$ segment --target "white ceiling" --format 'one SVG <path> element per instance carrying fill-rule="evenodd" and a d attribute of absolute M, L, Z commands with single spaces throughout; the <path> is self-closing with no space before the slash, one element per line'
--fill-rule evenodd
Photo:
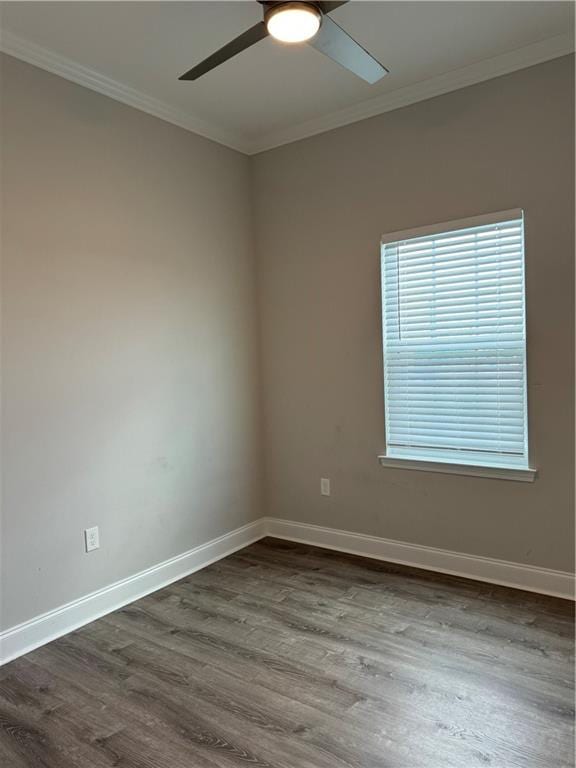
<path fill-rule="evenodd" d="M 355 0 L 334 11 L 332 17 L 391 70 L 391 74 L 371 87 L 308 46 L 285 47 L 267 39 L 195 82 L 178 82 L 177 76 L 262 18 L 260 7 L 255 1 L 213 2 L 1 2 L 2 48 L 8 52 L 246 152 L 254 152 L 558 56 L 573 50 L 573 2 L 362 2 Z"/>

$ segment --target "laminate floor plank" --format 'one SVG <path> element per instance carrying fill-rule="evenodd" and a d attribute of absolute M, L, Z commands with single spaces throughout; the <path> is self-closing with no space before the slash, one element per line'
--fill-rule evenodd
<path fill-rule="evenodd" d="M 0 765 L 12 768 L 236 768 L 536 768 L 574 768 L 574 606 L 567 601 L 268 538 L 8 664 L 0 670 Z"/>

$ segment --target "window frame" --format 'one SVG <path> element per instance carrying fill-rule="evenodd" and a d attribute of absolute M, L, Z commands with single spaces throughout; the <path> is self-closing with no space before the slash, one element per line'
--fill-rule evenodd
<path fill-rule="evenodd" d="M 447 458 L 418 456 L 416 449 L 413 455 L 401 456 L 397 454 L 389 455 L 387 444 L 387 429 L 384 430 L 385 451 L 378 458 L 382 466 L 397 469 L 406 469 L 453 474 L 532 482 L 537 476 L 532 464 L 528 425 L 528 398 L 527 394 L 528 382 L 527 338 L 524 330 L 525 379 L 524 383 L 525 389 L 524 410 L 527 466 L 500 466 L 490 463 L 488 459 L 486 463 L 459 463 Z M 517 208 L 502 211 L 402 230 L 384 234 L 381 239 L 381 298 L 382 320 L 382 351 L 385 355 L 386 337 L 383 267 L 384 252 L 382 246 L 407 239 L 446 233 L 468 228 L 493 224 L 520 218 L 524 219 L 524 209 Z M 526 322 L 525 238 L 523 244 L 523 263 L 524 322 Z M 386 394 L 384 393 L 384 410 L 386 414 Z M 384 379 L 384 391 L 386 386 Z"/>

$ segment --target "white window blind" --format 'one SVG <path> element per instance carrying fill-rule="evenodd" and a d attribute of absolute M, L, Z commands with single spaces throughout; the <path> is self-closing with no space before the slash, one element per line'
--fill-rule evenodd
<path fill-rule="evenodd" d="M 397 234 L 382 239 L 382 278 L 384 349 L 385 405 L 387 456 L 491 467 L 528 468 L 523 212 L 514 211 Z"/>

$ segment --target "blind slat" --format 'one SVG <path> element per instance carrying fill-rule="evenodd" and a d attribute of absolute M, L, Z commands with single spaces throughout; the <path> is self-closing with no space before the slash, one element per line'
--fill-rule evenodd
<path fill-rule="evenodd" d="M 519 405 L 512 403 L 498 403 L 496 407 L 492 407 L 489 403 L 480 403 L 471 405 L 468 403 L 458 403 L 456 406 L 452 398 L 448 403 L 443 403 L 439 402 L 432 413 L 442 415 L 452 413 L 457 416 L 461 416 L 465 417 L 472 413 L 476 412 L 481 416 L 489 416 L 493 419 L 497 417 L 503 417 L 507 415 L 522 416 L 522 409 L 523 403 Z M 389 411 L 391 414 L 398 413 L 413 413 L 417 415 L 431 412 L 425 400 L 423 402 L 412 399 L 410 410 L 406 408 L 394 407 Z"/>
<path fill-rule="evenodd" d="M 390 416 L 392 422 L 399 428 L 413 429 L 415 425 L 420 425 L 424 428 L 428 425 L 435 425 L 439 424 L 446 429 L 460 429 L 464 431 L 490 431 L 495 428 L 491 419 L 475 419 L 467 421 L 461 418 L 454 418 L 447 416 L 434 418 L 425 416 L 421 417 L 407 416 L 396 416 Z M 518 429 L 523 430 L 523 420 L 520 418 L 501 418 L 497 426 L 498 430 L 504 429 L 515 432 Z"/>
<path fill-rule="evenodd" d="M 497 226 L 489 224 L 481 226 L 472 227 L 465 230 L 457 230 L 441 234 L 416 236 L 393 243 L 387 245 L 402 245 L 407 252 L 413 251 L 427 243 L 431 244 L 435 242 L 441 244 L 448 241 L 453 242 L 466 242 L 474 237 L 482 239 L 492 237 L 498 232 L 502 238 L 514 232 L 522 231 L 520 220 Z"/>
<path fill-rule="evenodd" d="M 418 273 L 426 273 L 463 266 L 473 257 L 477 266 L 483 266 L 508 263 L 522 263 L 522 252 L 518 245 L 507 245 L 505 246 L 493 246 L 477 249 L 472 246 L 465 249 L 442 250 L 432 250 L 413 259 L 400 259 L 394 264 L 387 264 L 386 269 L 393 273 L 400 272 L 408 279 Z"/>
<path fill-rule="evenodd" d="M 422 306 L 428 308 L 431 303 L 436 307 L 449 306 L 455 306 L 461 304 L 469 304 L 471 298 L 475 299 L 474 303 L 479 305 L 483 302 L 489 302 L 497 304 L 510 300 L 522 301 L 522 293 L 513 287 L 501 290 L 494 286 L 477 286 L 470 288 L 455 288 L 441 296 L 434 294 L 417 295 L 409 299 L 403 296 L 401 304 L 403 308 L 410 309 L 415 306 Z M 389 308 L 394 311 L 394 305 Z"/>
<path fill-rule="evenodd" d="M 495 270 L 476 276 L 472 270 L 458 274 L 446 275 L 444 279 L 434 279 L 425 275 L 419 280 L 408 281 L 402 287 L 400 299 L 416 294 L 423 294 L 434 295 L 439 291 L 451 292 L 455 290 L 490 288 L 496 288 L 500 287 L 504 289 L 510 286 L 518 287 L 518 276 L 522 271 L 520 267 L 515 266 L 508 269 L 500 271 Z M 387 290 L 388 293 L 397 296 L 398 292 L 398 286 L 394 284 L 398 282 L 398 274 L 390 275 L 390 284 Z M 431 286 L 434 290 L 430 291 Z"/>

